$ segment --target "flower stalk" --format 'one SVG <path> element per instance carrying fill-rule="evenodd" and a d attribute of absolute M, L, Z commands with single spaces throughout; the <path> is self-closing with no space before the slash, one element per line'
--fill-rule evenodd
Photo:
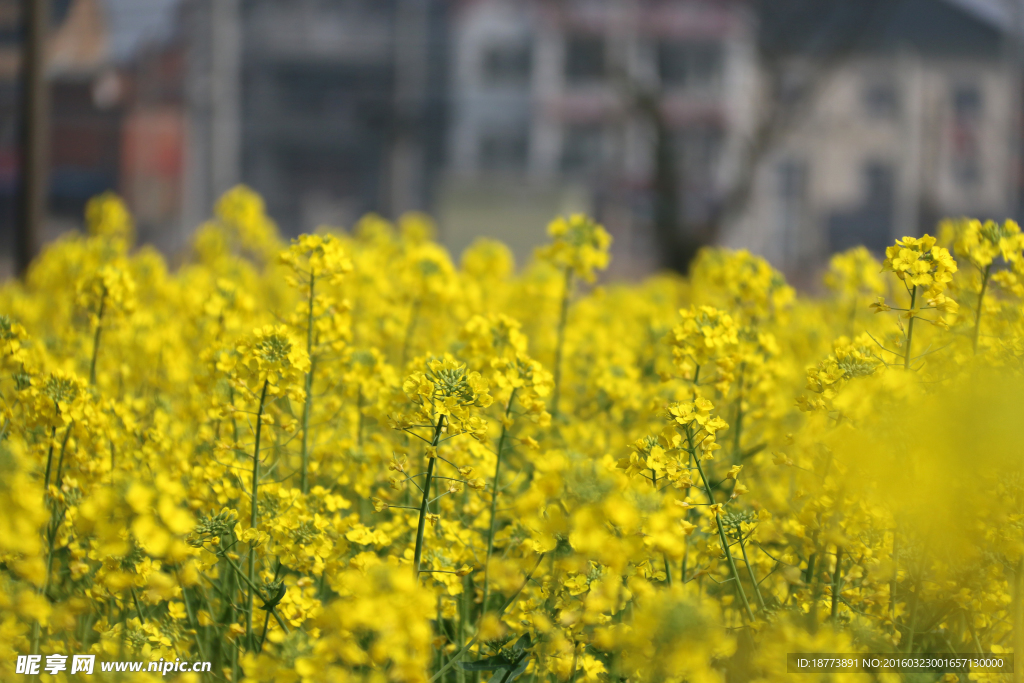
<path fill-rule="evenodd" d="M 755 621 L 744 589 L 742 585 L 736 565 L 731 553 L 724 529 L 719 514 L 715 512 L 715 519 L 719 535 L 720 542 L 728 563 L 732 579 L 735 583 L 737 595 L 739 596 L 745 614 L 749 621 Z M 686 433 L 689 446 L 689 451 L 701 479 L 710 505 L 714 505 L 715 503 L 711 488 L 700 463 L 700 459 L 695 453 L 691 431 L 687 428 Z"/>
<path fill-rule="evenodd" d="M 260 475 L 260 451 L 261 431 L 269 380 L 265 380 L 262 389 L 256 419 L 251 491 L 251 507 L 250 528 L 255 531 L 259 522 L 258 499 L 258 487 Z M 248 563 L 248 587 L 246 603 L 246 624 L 247 638 L 251 648 L 254 639 L 253 622 L 253 605 L 256 557 L 256 550 L 258 539 L 254 538 L 250 543 Z"/>
<path fill-rule="evenodd" d="M 566 327 L 573 282 L 573 270 L 567 266 L 565 270 L 563 294 L 561 301 L 559 323 L 558 323 L 554 365 L 554 382 L 550 412 L 554 418 L 559 415 L 559 404 L 562 374 L 562 365 Z"/>
<path fill-rule="evenodd" d="M 93 345 L 90 366 L 89 385 L 94 386 L 96 382 L 96 370 L 97 360 L 103 326 L 103 319 L 106 302 L 106 290 L 104 289 L 100 299 L 99 307 L 97 317 L 96 327 L 94 332 Z"/>
<path fill-rule="evenodd" d="M 430 447 L 435 451 L 434 457 L 429 457 L 423 488 L 423 493 L 419 511 L 413 563 L 415 575 L 418 577 L 421 570 L 421 562 L 426 519 L 431 484 L 435 463 L 437 461 L 436 452 L 444 426 L 445 416 L 439 414 Z"/>
<path fill-rule="evenodd" d="M 493 552 L 499 482 L 501 463 L 507 436 L 508 428 L 505 424 L 510 415 L 517 390 L 513 388 L 504 415 L 505 419 L 499 439 L 496 455 L 496 461 L 492 492 L 492 496 L 489 525 L 487 536 L 487 550 L 482 595 L 481 610 L 486 612 L 489 593 L 489 565 Z"/>
<path fill-rule="evenodd" d="M 308 473 L 309 459 L 309 426 L 312 409 L 313 398 L 312 394 L 315 365 L 315 360 L 313 355 L 314 329 L 313 313 L 314 309 L 315 273 L 311 268 L 309 278 L 309 284 L 306 351 L 310 361 L 309 371 L 305 373 L 305 399 L 302 418 L 301 464 L 300 481 L 300 489 L 304 495 L 309 493 Z"/>
<path fill-rule="evenodd" d="M 915 284 L 911 289 L 910 315 L 908 323 L 906 339 L 906 346 L 904 358 L 904 369 L 909 370 L 911 359 L 912 342 L 913 338 L 914 322 L 916 318 L 916 311 L 915 307 L 917 294 L 917 287 Z"/>
<path fill-rule="evenodd" d="M 983 305 L 991 270 L 991 263 L 983 271 L 982 284 L 979 296 L 976 312 L 973 339 L 973 353 L 977 356 L 980 334 L 980 323 L 982 315 Z"/>

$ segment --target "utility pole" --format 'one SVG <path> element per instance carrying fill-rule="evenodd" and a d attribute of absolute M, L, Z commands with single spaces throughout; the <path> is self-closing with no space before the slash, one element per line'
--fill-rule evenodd
<path fill-rule="evenodd" d="M 186 80 L 187 134 L 181 232 L 182 241 L 211 213 L 219 196 L 241 181 L 241 85 L 243 37 L 242 22 L 242 0 L 188 0 L 185 5 L 187 47 L 186 52 L 187 75 Z"/>
<path fill-rule="evenodd" d="M 241 181 L 241 83 L 242 45 L 241 0 L 212 0 L 211 9 L 209 97 L 211 108 L 209 152 L 209 201 L 212 206 L 222 194 Z"/>
<path fill-rule="evenodd" d="M 50 0 L 22 0 L 23 35 L 22 54 L 22 74 L 20 100 L 20 171 L 15 253 L 15 264 L 18 275 L 23 276 L 40 246 L 41 234 L 46 218 L 48 191 L 49 164 L 50 114 L 48 83 L 46 77 L 46 52 L 50 18 Z"/>

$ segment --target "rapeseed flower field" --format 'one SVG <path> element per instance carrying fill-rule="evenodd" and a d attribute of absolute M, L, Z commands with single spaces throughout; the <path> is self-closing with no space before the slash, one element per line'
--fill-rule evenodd
<path fill-rule="evenodd" d="M 257 194 L 241 186 L 226 194 L 174 269 L 149 247 L 133 248 L 131 216 L 112 194 L 96 198 L 87 209 L 88 233 L 68 235 L 45 249 L 24 280 L 0 288 L 0 680 L 14 680 L 17 655 L 91 653 L 103 658 L 208 661 L 211 672 L 171 674 L 167 680 L 268 682 L 757 681 L 784 680 L 788 653 L 1007 653 L 1024 651 L 1024 460 L 1020 408 L 1024 401 L 1024 238 L 1014 222 L 945 221 L 936 236 L 902 238 L 878 261 L 863 247 L 835 256 L 825 277 L 827 296 L 799 296 L 769 263 L 745 251 L 702 250 L 687 278 L 663 274 L 640 284 L 594 284 L 609 261 L 610 236 L 585 215 L 555 218 L 548 243 L 518 272 L 506 246 L 483 238 L 453 262 L 425 215 L 407 214 L 395 225 L 371 214 L 353 228 L 281 241 Z M 900 680 L 895 674 L 804 674 L 802 680 Z M 40 680 L 78 680 L 66 670 Z M 957 680 L 957 673 L 914 680 Z M 152 680 L 151 672 L 119 679 Z"/>

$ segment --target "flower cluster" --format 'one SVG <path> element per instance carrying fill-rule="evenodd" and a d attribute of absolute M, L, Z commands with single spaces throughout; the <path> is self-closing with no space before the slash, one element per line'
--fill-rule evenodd
<path fill-rule="evenodd" d="M 237 348 L 237 354 L 221 365 L 222 369 L 234 371 L 241 380 L 249 380 L 251 386 L 258 387 L 266 383 L 271 396 L 287 387 L 297 385 L 299 378 L 309 369 L 309 359 L 294 340 L 285 326 L 267 326 L 253 330 L 252 335 L 241 339 Z"/>
<path fill-rule="evenodd" d="M 947 249 L 936 245 L 936 238 L 925 234 L 922 238 L 907 237 L 896 241 L 895 245 L 887 248 L 883 268 L 896 274 L 898 278 L 910 286 L 923 288 L 933 295 L 941 294 L 957 270 L 957 265 Z"/>
<path fill-rule="evenodd" d="M 969 259 L 972 264 L 980 269 L 988 268 L 998 256 L 1005 262 L 1012 264 L 1018 260 L 1024 244 L 1024 239 L 1019 226 L 1014 220 L 1008 220 L 1001 224 L 991 220 L 983 222 L 975 219 L 966 219 L 955 224 L 955 251 L 957 255 Z"/>
<path fill-rule="evenodd" d="M 612 240 L 606 230 L 587 216 L 582 214 L 574 214 L 568 217 L 558 217 L 548 225 L 548 234 L 552 239 L 552 243 L 538 250 L 538 257 L 551 263 L 560 268 L 570 269 L 576 277 L 591 283 L 595 278 L 595 271 L 605 269 L 610 261 L 609 251 Z"/>
<path fill-rule="evenodd" d="M 111 659 L 209 660 L 210 675 L 180 681 L 464 683 L 474 681 L 706 682 L 783 680 L 789 652 L 1003 653 L 1024 648 L 1024 472 L 1020 470 L 1018 405 L 1024 398 L 1024 242 L 1015 223 L 947 222 L 941 237 L 904 238 L 888 250 L 884 265 L 863 248 L 835 256 L 825 276 L 827 296 L 799 296 L 767 261 L 746 251 L 700 251 L 687 278 L 662 274 L 642 283 L 581 287 L 609 264 L 610 237 L 588 216 L 555 219 L 539 258 L 517 270 L 508 247 L 482 239 L 453 261 L 426 215 L 365 216 L 348 232 L 330 229 L 283 244 L 258 194 L 241 186 L 226 194 L 175 270 L 151 249 L 132 247 L 131 217 L 113 194 L 89 203 L 85 234 L 69 234 L 47 247 L 22 282 L 0 287 L 0 586 L 1 680 L 16 679 L 14 653 L 91 653 Z"/>
<path fill-rule="evenodd" d="M 681 310 L 682 323 L 673 328 L 671 335 L 673 350 L 677 365 L 684 366 L 688 363 L 699 366 L 726 356 L 735 350 L 738 343 L 738 328 L 730 314 L 707 305 Z"/>

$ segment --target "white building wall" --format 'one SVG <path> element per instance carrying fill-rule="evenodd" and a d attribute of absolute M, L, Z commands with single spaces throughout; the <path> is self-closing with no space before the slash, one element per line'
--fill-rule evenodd
<path fill-rule="evenodd" d="M 745 212 L 727 229 L 723 241 L 730 246 L 751 248 L 785 269 L 794 270 L 823 263 L 830 251 L 829 220 L 834 213 L 855 211 L 866 202 L 865 166 L 872 162 L 890 165 L 895 173 L 890 239 L 935 230 L 929 219 L 950 214 L 1000 218 L 1009 215 L 1013 207 L 1012 186 L 1007 180 L 1017 156 L 1007 141 L 1013 139 L 1014 116 L 1012 75 L 1001 62 L 972 59 L 931 59 L 908 53 L 856 58 L 838 68 L 817 91 L 804 116 L 795 120 L 759 164 L 751 197 Z M 971 132 L 977 136 L 980 177 L 974 186 L 957 179 L 954 169 L 955 92 L 958 86 L 977 88 L 982 105 Z M 804 216 L 796 249 L 787 250 L 786 227 L 778 171 L 787 160 L 801 161 L 808 168 Z M 893 82 L 897 96 L 897 112 L 892 118 L 872 117 L 865 105 L 865 90 L 873 82 Z"/>

